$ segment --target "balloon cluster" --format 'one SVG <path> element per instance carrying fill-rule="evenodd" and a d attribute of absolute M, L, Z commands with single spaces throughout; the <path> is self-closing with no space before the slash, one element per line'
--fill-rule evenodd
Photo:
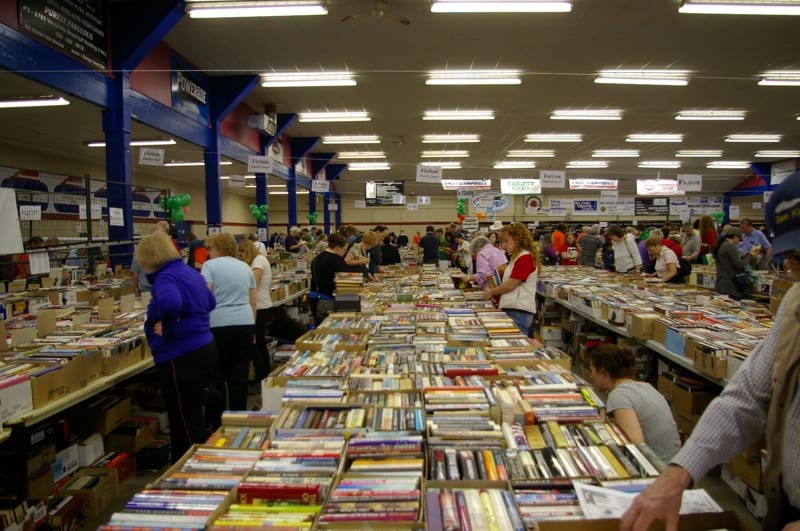
<path fill-rule="evenodd" d="M 160 206 L 165 210 L 170 211 L 170 221 L 177 223 L 184 221 L 185 208 L 191 203 L 191 196 L 187 193 L 181 193 L 174 196 L 162 197 L 159 202 Z"/>
<path fill-rule="evenodd" d="M 306 216 L 308 220 L 311 225 L 315 225 L 317 223 L 318 213 L 319 212 L 312 212 L 306 215 Z"/>
<path fill-rule="evenodd" d="M 711 214 L 711 216 L 714 220 L 717 225 L 721 225 L 723 223 L 725 215 L 723 211 L 719 211 Z"/>
<path fill-rule="evenodd" d="M 457 199 L 457 218 L 460 223 L 464 220 L 466 213 L 466 208 L 467 198 L 461 197 Z"/>
<path fill-rule="evenodd" d="M 266 204 L 259 205 L 255 204 L 250 204 L 249 206 L 250 212 L 253 217 L 257 221 L 261 223 L 265 223 L 267 219 L 267 213 L 270 207 Z"/>

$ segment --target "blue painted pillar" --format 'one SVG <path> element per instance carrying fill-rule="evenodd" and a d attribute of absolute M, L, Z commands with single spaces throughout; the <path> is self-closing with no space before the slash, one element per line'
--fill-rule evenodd
<path fill-rule="evenodd" d="M 122 71 L 117 73 L 113 81 L 110 107 L 103 112 L 102 117 L 106 143 L 106 165 L 107 205 L 109 209 L 114 208 L 122 209 L 123 217 L 123 226 L 109 226 L 109 241 L 131 241 L 134 235 L 132 202 L 133 198 L 132 189 L 133 183 L 132 158 L 130 149 L 131 121 L 128 96 L 130 71 Z M 130 265 L 132 259 L 133 245 L 129 244 L 109 245 L 109 250 L 112 267 L 119 265 Z M 91 218 L 89 212 L 86 217 Z"/>
<path fill-rule="evenodd" d="M 267 184 L 268 178 L 267 174 L 263 173 L 255 173 L 256 181 L 256 198 L 255 203 L 260 206 L 264 204 L 269 204 L 268 199 L 268 188 Z M 259 240 L 266 244 L 269 238 L 269 212 L 266 213 L 266 221 L 262 224 L 259 220 L 257 223 L 257 228 L 266 231 L 266 237 L 259 236 Z"/>
<path fill-rule="evenodd" d="M 296 175 L 294 165 L 291 166 L 288 171 L 289 177 L 286 182 L 287 193 L 288 225 L 290 227 L 297 225 L 297 198 L 296 194 L 297 190 Z"/>
<path fill-rule="evenodd" d="M 337 192 L 335 202 L 337 206 L 337 208 L 335 216 L 336 222 L 336 227 L 341 226 L 342 222 L 342 203 L 341 198 Z"/>
<path fill-rule="evenodd" d="M 222 224 L 222 206 L 220 172 L 220 155 L 218 147 L 219 143 L 219 134 L 216 126 L 211 132 L 209 144 L 209 149 L 204 152 L 205 174 L 206 204 L 206 217 L 209 234 L 212 228 L 221 228 Z"/>
<path fill-rule="evenodd" d="M 327 235 L 332 233 L 330 225 L 331 221 L 330 218 L 330 214 L 328 206 L 330 203 L 330 197 L 331 195 L 329 191 L 323 195 L 324 206 L 323 204 L 324 229 Z"/>
<path fill-rule="evenodd" d="M 310 215 L 311 214 L 317 212 L 317 193 L 310 190 L 309 191 L 308 210 Z"/>

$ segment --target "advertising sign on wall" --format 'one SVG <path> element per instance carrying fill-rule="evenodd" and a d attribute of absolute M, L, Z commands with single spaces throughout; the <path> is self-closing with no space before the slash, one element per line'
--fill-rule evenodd
<path fill-rule="evenodd" d="M 179 112 L 204 124 L 209 124 L 208 79 L 189 64 L 173 54 L 172 59 L 171 85 L 172 107 Z"/>

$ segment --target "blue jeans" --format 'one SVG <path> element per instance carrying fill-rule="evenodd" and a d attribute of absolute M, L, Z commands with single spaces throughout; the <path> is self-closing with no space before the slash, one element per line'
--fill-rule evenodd
<path fill-rule="evenodd" d="M 526 311 L 508 308 L 504 308 L 503 310 L 514 322 L 521 331 L 528 337 L 532 337 L 532 327 L 534 314 Z"/>

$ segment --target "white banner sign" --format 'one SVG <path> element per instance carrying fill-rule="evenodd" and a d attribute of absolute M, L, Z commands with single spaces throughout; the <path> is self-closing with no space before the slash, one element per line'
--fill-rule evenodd
<path fill-rule="evenodd" d="M 730 205 L 729 210 L 729 218 L 732 220 L 739 220 L 740 218 L 740 206 L 738 205 Z"/>
<path fill-rule="evenodd" d="M 619 197 L 615 198 L 609 198 L 601 199 L 599 210 L 600 215 L 608 215 L 633 216 L 635 212 L 635 200 L 631 197 Z"/>
<path fill-rule="evenodd" d="M 469 180 L 447 179 L 443 179 L 441 182 L 443 190 L 458 190 L 466 188 L 473 189 L 473 190 L 478 189 L 487 190 L 491 188 L 491 179 L 477 179 Z"/>
<path fill-rule="evenodd" d="M 354 203 L 354 208 L 366 208 L 366 201 L 364 200 L 355 200 Z"/>
<path fill-rule="evenodd" d="M 702 192 L 702 174 L 677 174 L 678 188 L 686 192 Z"/>
<path fill-rule="evenodd" d="M 760 202 L 756 202 L 752 203 L 752 208 L 756 210 L 760 210 L 762 207 L 762 203 Z"/>
<path fill-rule="evenodd" d="M 109 226 L 124 226 L 123 209 L 119 208 L 111 207 L 109 210 Z"/>
<path fill-rule="evenodd" d="M 228 179 L 228 185 L 231 187 L 244 187 L 246 184 L 246 179 L 244 175 L 230 175 Z"/>
<path fill-rule="evenodd" d="M 406 206 L 407 210 L 410 211 L 417 211 L 419 207 L 419 204 L 417 203 L 407 203 Z"/>
<path fill-rule="evenodd" d="M 599 179 L 577 178 L 575 179 L 569 179 L 569 186 L 571 190 L 616 190 L 618 187 L 618 180 L 614 179 Z"/>
<path fill-rule="evenodd" d="M 417 196 L 417 204 L 420 205 L 430 205 L 430 196 Z"/>
<path fill-rule="evenodd" d="M 601 199 L 614 199 L 618 198 L 618 191 L 616 190 L 601 190 L 600 195 Z"/>
<path fill-rule="evenodd" d="M 637 187 L 637 195 L 644 196 L 662 196 L 685 195 L 684 190 L 680 189 L 677 180 L 663 179 L 637 179 L 636 183 Z"/>
<path fill-rule="evenodd" d="M 248 167 L 247 171 L 253 173 L 262 173 L 267 174 L 271 173 L 272 169 L 272 162 L 270 156 L 248 156 Z"/>
<path fill-rule="evenodd" d="M 429 166 L 418 164 L 416 167 L 416 182 L 435 183 L 440 183 L 442 180 L 442 167 L 438 166 Z"/>
<path fill-rule="evenodd" d="M 268 232 L 267 228 L 263 227 L 259 227 L 257 230 L 257 234 L 258 240 L 263 242 L 268 240 L 269 238 Z"/>
<path fill-rule="evenodd" d="M 144 147 L 139 149 L 139 164 L 145 165 L 164 166 L 165 149 L 150 148 Z"/>
<path fill-rule="evenodd" d="M 540 176 L 541 184 L 542 188 L 564 188 L 565 186 L 566 171 L 546 170 L 540 170 Z"/>
<path fill-rule="evenodd" d="M 41 205 L 24 205 L 19 207 L 19 221 L 41 221 Z"/>
<path fill-rule="evenodd" d="M 328 204 L 328 210 L 329 212 L 338 211 L 338 204 L 333 202 Z"/>
<path fill-rule="evenodd" d="M 462 228 L 467 231 L 472 232 L 478 230 L 478 221 L 477 217 L 473 216 L 468 216 L 463 218 L 462 224 Z"/>
<path fill-rule="evenodd" d="M 501 189 L 501 193 L 505 194 L 514 195 L 537 194 L 541 193 L 542 185 L 541 181 L 538 179 L 500 179 Z"/>
<path fill-rule="evenodd" d="M 770 184 L 774 186 L 781 183 L 796 170 L 796 161 L 793 159 L 774 163 L 771 165 L 771 179 Z"/>
<path fill-rule="evenodd" d="M 312 192 L 322 193 L 326 193 L 330 191 L 330 182 L 326 180 L 313 179 L 311 185 L 312 183 L 312 189 L 311 187 Z"/>

